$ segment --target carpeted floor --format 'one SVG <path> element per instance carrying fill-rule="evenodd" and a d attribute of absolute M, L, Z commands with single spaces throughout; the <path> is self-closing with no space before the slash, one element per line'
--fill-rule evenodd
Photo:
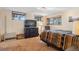
<path fill-rule="evenodd" d="M 15 39 L 7 40 L 3 42 L 0 42 L 0 51 L 57 51 L 55 48 L 49 47 L 43 42 L 41 41 L 39 37 L 32 37 L 34 38 L 21 39 L 17 40 Z"/>

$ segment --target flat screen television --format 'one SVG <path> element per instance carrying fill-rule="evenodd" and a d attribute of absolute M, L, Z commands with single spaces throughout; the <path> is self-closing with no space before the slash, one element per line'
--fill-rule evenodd
<path fill-rule="evenodd" d="M 37 25 L 36 21 L 37 20 L 25 20 L 25 27 L 36 27 L 36 23 Z"/>

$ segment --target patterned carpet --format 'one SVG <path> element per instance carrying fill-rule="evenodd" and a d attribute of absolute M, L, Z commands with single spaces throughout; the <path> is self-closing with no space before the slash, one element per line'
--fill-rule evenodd
<path fill-rule="evenodd" d="M 15 39 L 7 40 L 3 42 L 0 42 L 0 51 L 57 51 L 55 48 L 49 47 L 43 42 L 41 41 L 39 37 L 32 37 L 34 38 L 21 39 L 17 40 Z"/>

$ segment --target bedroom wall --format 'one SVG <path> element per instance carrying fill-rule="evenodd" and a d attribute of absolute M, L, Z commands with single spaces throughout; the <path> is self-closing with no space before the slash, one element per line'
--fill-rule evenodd
<path fill-rule="evenodd" d="M 77 27 L 79 26 L 75 27 L 76 26 L 74 22 L 68 22 L 69 20 L 69 16 L 79 16 L 79 11 L 77 10 L 69 10 L 67 11 L 61 12 L 53 15 L 53 14 L 48 16 L 44 16 L 42 19 L 42 22 L 38 22 L 39 32 L 40 33 L 44 30 L 44 26 L 46 26 L 47 20 L 47 18 L 54 17 L 55 16 L 62 15 L 62 25 L 50 25 L 51 27 L 51 29 L 55 29 L 68 30 L 73 31 L 73 33 L 77 33 L 78 31 L 78 30 L 74 28 L 79 28 Z M 25 32 L 24 31 L 24 22 L 22 21 L 12 20 L 11 15 L 11 11 L 10 10 L 0 9 L 0 34 L 4 34 L 5 32 L 5 20 L 6 22 L 6 32 L 9 33 L 16 33 L 17 34 Z M 29 12 L 28 13 L 26 12 L 27 19 L 34 19 L 34 14 L 33 14 Z M 39 24 L 43 23 L 42 24 L 42 25 Z"/>
<path fill-rule="evenodd" d="M 43 16 L 42 19 L 42 21 L 37 21 L 37 27 L 40 29 L 38 30 L 40 35 L 41 31 L 42 33 L 46 25 L 46 16 Z"/>
<path fill-rule="evenodd" d="M 67 11 L 66 13 L 62 12 L 61 13 L 57 13 L 57 14 L 46 17 L 49 18 L 59 16 L 61 15 L 62 17 L 62 24 L 60 25 L 50 25 L 51 27 L 51 29 L 56 30 L 54 29 L 58 29 L 62 30 L 60 29 L 65 30 L 72 30 L 73 27 L 72 26 L 73 23 L 71 22 L 67 22 L 69 21 L 68 16 L 69 18 Z"/>
<path fill-rule="evenodd" d="M 6 33 L 16 33 L 17 34 L 25 32 L 24 31 L 24 21 L 12 20 L 12 18 L 11 11 L 9 10 L 1 9 L 0 12 L 0 33 L 3 34 L 5 33 L 5 20 L 6 22 Z M 26 15 L 27 19 L 32 19 L 33 17 L 33 15 L 29 12 L 25 14 L 27 15 L 27 17 Z"/>
<path fill-rule="evenodd" d="M 0 12 L 0 33 L 3 34 L 6 32 L 7 33 L 16 33 L 17 34 L 24 33 L 24 21 L 12 20 L 12 17 L 11 10 L 1 9 Z M 45 20 L 43 19 L 46 19 L 45 16 L 41 19 L 44 21 L 40 22 L 39 23 L 37 26 L 39 28 L 39 32 L 40 34 L 42 30 L 43 32 L 45 24 Z M 28 11 L 28 14 L 26 10 L 26 15 L 27 19 L 34 19 L 34 14 L 29 12 Z M 6 29 L 5 26 L 5 21 L 6 23 Z M 39 24 L 42 23 L 42 25 Z M 5 32 L 5 30 L 6 30 L 6 31 Z"/>
<path fill-rule="evenodd" d="M 74 22 L 69 22 L 69 17 L 72 16 L 79 16 L 79 11 L 77 10 L 68 10 L 63 12 L 62 12 L 52 15 L 47 16 L 47 18 L 55 17 L 56 16 L 61 15 L 62 17 L 62 25 L 50 25 L 51 29 L 56 30 L 54 29 L 67 30 L 71 31 L 75 34 L 77 30 L 78 33 L 79 30 L 74 29 L 77 28 L 74 26 L 76 26 Z M 78 29 L 78 26 L 77 27 Z"/>

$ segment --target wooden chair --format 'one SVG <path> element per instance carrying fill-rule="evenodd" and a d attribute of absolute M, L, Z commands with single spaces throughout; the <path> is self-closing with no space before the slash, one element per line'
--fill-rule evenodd
<path fill-rule="evenodd" d="M 53 45 L 57 46 L 55 47 L 61 48 L 62 46 L 61 42 L 62 40 L 62 34 L 60 33 L 54 33 Z"/>
<path fill-rule="evenodd" d="M 62 34 L 61 33 L 57 33 L 56 40 L 57 38 L 57 47 L 60 48 L 62 47 L 62 43 L 61 45 L 62 39 Z"/>
<path fill-rule="evenodd" d="M 75 48 L 79 48 L 79 35 L 74 35 L 72 42 L 72 44 Z"/>
<path fill-rule="evenodd" d="M 42 41 L 46 41 L 47 37 L 47 33 L 49 33 L 45 31 L 40 34 L 40 38 Z"/>
<path fill-rule="evenodd" d="M 64 38 L 64 50 L 71 47 L 72 46 L 73 36 L 68 34 L 66 34 Z"/>
<path fill-rule="evenodd" d="M 49 31 L 48 37 L 48 41 L 51 45 L 53 43 L 54 37 L 54 33 L 50 32 Z"/>

